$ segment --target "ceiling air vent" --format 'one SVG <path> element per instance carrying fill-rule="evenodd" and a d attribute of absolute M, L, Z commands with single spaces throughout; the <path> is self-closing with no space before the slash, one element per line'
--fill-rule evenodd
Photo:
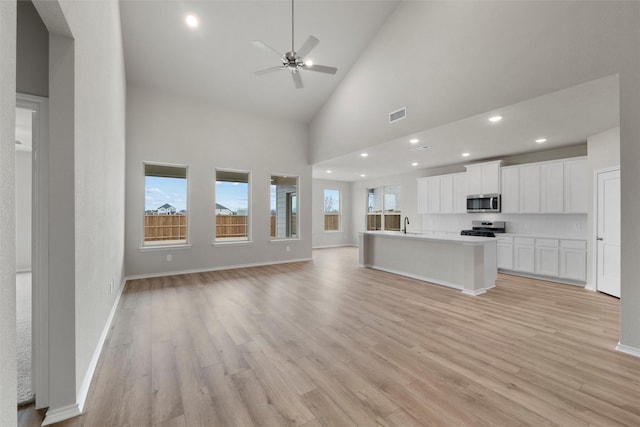
<path fill-rule="evenodd" d="M 393 123 L 402 119 L 406 118 L 406 107 L 404 107 L 400 109 L 389 113 L 389 123 Z"/>

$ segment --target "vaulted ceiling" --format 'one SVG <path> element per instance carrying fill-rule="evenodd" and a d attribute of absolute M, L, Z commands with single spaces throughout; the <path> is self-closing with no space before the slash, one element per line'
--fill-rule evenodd
<path fill-rule="evenodd" d="M 350 69 L 397 4 L 397 0 L 320 1 L 314 0 L 295 0 L 295 44 L 297 50 L 310 34 L 321 40 L 307 58 L 318 64 L 338 67 L 336 76 L 307 71 L 302 71 L 303 89 L 295 89 L 289 72 L 285 70 L 257 77 L 252 72 L 281 64 L 278 56 L 271 52 L 256 48 L 252 42 L 259 39 L 283 54 L 291 49 L 291 1 L 156 1 L 124 0 L 120 2 L 127 80 L 129 84 L 144 86 L 206 101 L 216 105 L 282 119 L 309 122 Z M 198 27 L 192 29 L 185 24 L 185 17 L 191 13 L 200 21 Z"/>
<path fill-rule="evenodd" d="M 616 74 L 624 60 L 625 18 L 632 5 L 622 2 L 475 1 L 465 2 L 374 0 L 295 0 L 295 49 L 311 34 L 321 41 L 306 59 L 339 68 L 336 75 L 301 71 L 305 87 L 296 90 L 287 69 L 257 77 L 252 72 L 280 64 L 276 53 L 256 48 L 251 41 L 260 40 L 282 53 L 291 49 L 291 3 L 287 1 L 157 1 L 120 0 L 127 79 L 128 83 L 205 101 L 217 106 L 279 119 L 310 123 L 310 158 L 316 178 L 351 180 L 409 171 L 416 167 L 432 167 L 463 162 L 460 152 L 470 151 L 469 161 L 585 142 L 586 137 L 618 124 L 619 87 Z M 407 105 L 408 118 L 390 126 L 387 120 L 388 111 Z M 420 153 L 408 151 L 406 143 L 412 137 L 433 148 Z M 500 126 L 486 127 L 486 116 L 492 113 L 506 116 Z M 189 28 L 184 20 L 191 13 L 199 18 L 198 28 Z M 370 153 L 366 167 L 359 155 L 364 148 Z M 547 144 L 532 144 L 537 138 L 548 138 Z"/>

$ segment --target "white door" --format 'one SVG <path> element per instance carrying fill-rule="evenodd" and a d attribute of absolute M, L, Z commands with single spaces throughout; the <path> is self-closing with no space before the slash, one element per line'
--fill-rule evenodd
<path fill-rule="evenodd" d="M 597 290 L 620 298 L 620 170 L 597 173 L 597 221 L 596 240 L 597 262 L 596 286 Z"/>

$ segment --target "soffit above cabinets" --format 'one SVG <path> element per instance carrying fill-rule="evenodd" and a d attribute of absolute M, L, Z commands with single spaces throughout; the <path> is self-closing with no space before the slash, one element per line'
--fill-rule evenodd
<path fill-rule="evenodd" d="M 380 177 L 403 173 L 418 169 L 458 164 L 469 164 L 488 159 L 585 143 L 588 137 L 619 125 L 619 86 L 617 76 L 609 76 L 465 119 L 404 137 L 366 149 L 367 158 L 362 158 L 359 151 L 313 165 L 313 178 L 351 181 Z M 492 123 L 487 119 L 497 114 L 504 118 L 498 123 Z M 542 137 L 547 141 L 541 144 L 535 142 Z M 410 139 L 418 139 L 416 144 L 409 143 Z M 428 149 L 416 150 L 420 146 L 428 146 Z M 469 153 L 469 157 L 461 157 L 464 152 Z M 327 169 L 332 171 L 331 175 L 326 174 Z"/>

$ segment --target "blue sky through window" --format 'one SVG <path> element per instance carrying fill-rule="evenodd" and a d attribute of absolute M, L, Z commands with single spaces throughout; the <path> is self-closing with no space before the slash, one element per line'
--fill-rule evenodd
<path fill-rule="evenodd" d="M 239 182 L 217 181 L 216 184 L 216 203 L 224 206 L 234 212 L 238 213 L 238 212 L 246 214 L 248 211 L 248 183 Z"/>
<path fill-rule="evenodd" d="M 175 207 L 177 212 L 184 210 L 186 211 L 187 187 L 187 180 L 183 178 L 157 177 L 155 176 L 145 176 L 145 211 L 155 211 L 161 206 L 167 203 Z"/>

